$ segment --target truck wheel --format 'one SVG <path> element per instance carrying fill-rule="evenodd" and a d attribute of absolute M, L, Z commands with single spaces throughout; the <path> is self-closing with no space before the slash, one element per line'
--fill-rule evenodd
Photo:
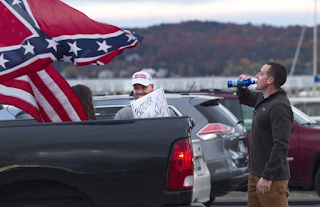
<path fill-rule="evenodd" d="M 320 167 L 317 171 L 317 172 L 315 176 L 315 184 L 314 182 L 315 189 L 319 197 L 320 195 Z"/>
<path fill-rule="evenodd" d="M 214 201 L 215 199 L 215 197 L 210 197 L 210 200 L 207 202 L 203 204 L 207 207 L 210 207 Z"/>

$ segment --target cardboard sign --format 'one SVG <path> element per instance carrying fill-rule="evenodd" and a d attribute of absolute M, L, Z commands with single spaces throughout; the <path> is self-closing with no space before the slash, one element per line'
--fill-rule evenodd
<path fill-rule="evenodd" d="M 169 110 L 167 104 L 163 88 L 160 88 L 136 100 L 131 102 L 131 106 L 135 118 L 147 118 L 162 117 L 166 117 L 170 116 Z"/>

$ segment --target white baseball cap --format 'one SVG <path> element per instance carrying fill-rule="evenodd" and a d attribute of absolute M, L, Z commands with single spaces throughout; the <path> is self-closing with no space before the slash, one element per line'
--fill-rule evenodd
<path fill-rule="evenodd" d="M 152 76 L 147 72 L 143 71 L 139 71 L 135 73 L 132 76 L 132 85 L 136 84 L 140 84 L 146 86 L 147 86 L 151 84 L 152 84 Z"/>

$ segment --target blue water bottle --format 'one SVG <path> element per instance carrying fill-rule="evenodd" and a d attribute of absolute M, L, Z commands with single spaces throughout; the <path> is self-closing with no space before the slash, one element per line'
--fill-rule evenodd
<path fill-rule="evenodd" d="M 253 80 L 245 80 L 241 82 L 240 80 L 231 80 L 229 81 L 228 82 L 228 88 L 233 87 L 239 87 L 248 86 L 252 84 L 254 84 L 257 82 Z"/>

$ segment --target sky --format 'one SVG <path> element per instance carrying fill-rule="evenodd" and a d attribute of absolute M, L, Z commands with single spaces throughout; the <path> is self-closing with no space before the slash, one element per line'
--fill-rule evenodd
<path fill-rule="evenodd" d="M 71 6 L 84 13 L 92 19 L 97 21 L 106 23 L 125 28 L 143 28 L 164 23 L 179 23 L 183 21 L 195 20 L 204 21 L 214 21 L 224 23 L 228 23 L 245 24 L 250 23 L 254 25 L 259 25 L 264 24 L 282 27 L 300 25 L 313 26 L 314 22 L 315 0 L 89 0 L 61 0 Z M 320 2 L 317 2 L 317 9 L 318 11 L 317 20 L 320 24 Z"/>

